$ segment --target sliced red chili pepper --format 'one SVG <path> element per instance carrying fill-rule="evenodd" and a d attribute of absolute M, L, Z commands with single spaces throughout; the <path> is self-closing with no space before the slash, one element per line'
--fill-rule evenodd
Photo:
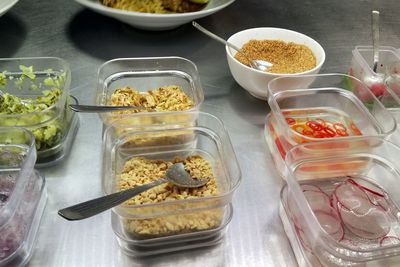
<path fill-rule="evenodd" d="M 377 195 L 381 197 L 384 197 L 384 195 L 375 191 L 364 186 L 358 183 L 351 178 L 350 177 L 347 181 L 358 187 L 367 191 L 373 194 Z"/>
<path fill-rule="evenodd" d="M 335 137 L 336 135 L 336 133 L 333 129 L 329 127 L 326 127 L 322 130 L 326 133 L 327 137 Z"/>
<path fill-rule="evenodd" d="M 344 131 L 339 129 L 340 130 L 336 130 L 336 133 L 341 136 L 348 136 L 350 135 L 346 132 L 348 131 Z"/>
<path fill-rule="evenodd" d="M 309 121 L 305 124 L 308 126 L 313 130 L 315 131 L 319 131 L 322 130 L 323 127 L 322 126 L 319 122 L 315 121 L 311 120 L 313 121 Z"/>
<path fill-rule="evenodd" d="M 362 135 L 361 131 L 359 130 L 357 126 L 353 123 L 352 124 L 351 122 L 350 127 L 352 130 L 355 136 L 356 135 Z"/>
<path fill-rule="evenodd" d="M 326 121 L 320 118 L 318 118 L 314 120 L 322 125 L 322 127 L 324 127 L 326 126 Z"/>
<path fill-rule="evenodd" d="M 347 129 L 343 124 L 339 123 L 334 123 L 333 126 L 336 131 L 339 130 L 347 132 Z"/>
<path fill-rule="evenodd" d="M 304 135 L 309 136 L 313 136 L 313 132 L 311 130 L 305 129 L 302 131 L 303 136 Z"/>
<path fill-rule="evenodd" d="M 327 136 L 322 132 L 321 132 L 317 131 L 319 132 L 314 132 L 313 135 L 314 138 L 324 138 Z"/>
<path fill-rule="evenodd" d="M 292 118 L 288 117 L 287 116 L 286 121 L 289 125 L 293 125 L 296 124 L 296 120 Z"/>
<path fill-rule="evenodd" d="M 305 129 L 303 126 L 299 125 L 295 125 L 291 127 L 293 128 L 292 129 L 297 132 L 301 134 L 302 134 Z"/>

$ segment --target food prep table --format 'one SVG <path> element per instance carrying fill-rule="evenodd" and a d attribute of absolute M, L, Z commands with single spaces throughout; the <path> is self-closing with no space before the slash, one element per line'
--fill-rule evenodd
<path fill-rule="evenodd" d="M 86 266 L 192 266 L 296 266 L 296 261 L 278 214 L 280 191 L 283 182 L 275 170 L 263 136 L 264 119 L 269 111 L 268 104 L 251 96 L 234 81 L 229 71 L 223 46 L 207 37 L 188 24 L 169 31 L 154 32 L 137 30 L 118 21 L 87 10 L 71 0 L 35 1 L 22 0 L 0 19 L 0 31 L 2 35 L 0 46 L 0 57 L 25 57 L 54 56 L 66 59 L 71 64 L 72 76 L 71 92 L 81 103 L 94 104 L 97 69 L 102 63 L 113 58 L 126 57 L 180 56 L 191 60 L 197 65 L 205 94 L 205 102 L 200 109 L 222 119 L 230 135 L 242 172 L 242 183 L 233 199 L 234 215 L 227 232 L 223 244 L 215 247 L 185 251 L 145 258 L 130 258 L 122 254 L 112 230 L 109 211 L 84 221 L 68 222 L 57 215 L 57 209 L 101 195 L 100 171 L 101 161 L 102 123 L 96 114 L 80 114 L 80 126 L 70 154 L 60 165 L 40 170 L 47 178 L 48 200 L 46 210 L 40 226 L 38 240 L 29 266 Z M 306 1 L 238 0 L 229 7 L 211 16 L 198 20 L 203 26 L 225 38 L 243 29 L 255 27 L 281 27 L 301 32 L 319 41 L 326 51 L 327 59 L 320 73 L 346 72 L 351 61 L 351 52 L 356 45 L 368 45 L 372 43 L 371 32 L 371 10 L 375 8 L 381 12 L 381 44 L 400 48 L 400 18 L 398 14 L 400 4 L 398 0 L 374 1 L 370 0 Z"/>

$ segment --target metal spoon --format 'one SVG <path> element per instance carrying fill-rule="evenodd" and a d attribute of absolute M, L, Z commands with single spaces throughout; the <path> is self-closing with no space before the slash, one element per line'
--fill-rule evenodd
<path fill-rule="evenodd" d="M 153 182 L 108 195 L 94 199 L 78 204 L 59 210 L 57 214 L 68 220 L 81 220 L 98 214 L 120 204 L 133 197 L 147 190 L 156 186 L 167 182 L 171 182 L 176 185 L 182 187 L 199 187 L 204 185 L 209 181 L 206 179 L 193 179 L 185 169 L 183 163 L 177 163 L 169 167 L 164 178 L 159 179 Z"/>
<path fill-rule="evenodd" d="M 70 104 L 69 106 L 72 110 L 76 112 L 95 113 L 100 113 L 107 112 L 134 109 L 142 110 L 145 109 L 147 110 L 150 109 L 142 106 L 107 106 L 89 105 Z"/>
<path fill-rule="evenodd" d="M 255 69 L 263 71 L 267 71 L 273 64 L 267 61 L 261 60 L 250 60 L 247 55 L 240 50 L 241 49 L 230 43 L 220 37 L 209 31 L 194 21 L 192 21 L 192 25 L 199 30 L 210 37 L 226 45 L 235 50 L 246 58 L 249 62 L 251 67 Z"/>
<path fill-rule="evenodd" d="M 372 10 L 372 24 L 373 44 L 373 71 L 376 72 L 377 70 L 378 65 L 379 61 L 379 11 L 374 10 L 373 12 Z"/>

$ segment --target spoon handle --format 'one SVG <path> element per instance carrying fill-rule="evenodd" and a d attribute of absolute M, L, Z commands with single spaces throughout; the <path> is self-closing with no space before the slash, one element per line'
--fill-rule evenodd
<path fill-rule="evenodd" d="M 216 35 L 204 28 L 196 22 L 194 21 L 192 21 L 192 25 L 199 30 L 210 37 L 230 47 L 238 52 L 242 54 L 242 53 L 239 48 L 223 39 L 220 37 Z M 246 56 L 245 54 L 244 56 Z"/>
<path fill-rule="evenodd" d="M 147 109 L 147 108 L 140 106 L 105 106 L 87 105 L 71 104 L 69 105 L 72 110 L 76 112 L 95 113 L 107 112 L 123 110 L 134 109 Z"/>
<path fill-rule="evenodd" d="M 68 220 L 81 220 L 93 216 L 109 209 L 116 206 L 137 195 L 147 190 L 168 181 L 163 178 L 150 183 L 146 184 L 108 195 L 87 201 L 59 210 L 58 213 L 60 216 Z"/>
<path fill-rule="evenodd" d="M 372 24 L 373 44 L 373 71 L 376 72 L 377 70 L 379 59 L 379 11 L 374 10 L 373 12 L 372 10 Z"/>

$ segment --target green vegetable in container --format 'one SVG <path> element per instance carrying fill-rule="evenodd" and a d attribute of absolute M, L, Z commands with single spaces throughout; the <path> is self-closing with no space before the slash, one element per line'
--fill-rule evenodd
<path fill-rule="evenodd" d="M 21 97 L 7 93 L 0 94 L 0 116 L 4 115 L 0 122 L 0 126 L 22 126 L 30 129 L 35 137 L 36 147 L 38 151 L 47 149 L 58 145 L 63 137 L 65 129 L 64 114 L 57 114 L 59 108 L 55 106 L 62 95 L 61 89 L 64 84 L 65 78 L 65 73 L 54 76 L 50 69 L 46 78 L 40 82 L 34 72 L 33 66 L 28 67 L 24 66 L 20 66 L 21 73 L 17 78 L 7 74 L 7 71 L 0 72 L 0 88 L 11 86 L 10 81 L 13 81 L 15 88 L 22 89 L 27 87 L 32 90 L 42 90 L 42 94 L 35 97 Z"/>

